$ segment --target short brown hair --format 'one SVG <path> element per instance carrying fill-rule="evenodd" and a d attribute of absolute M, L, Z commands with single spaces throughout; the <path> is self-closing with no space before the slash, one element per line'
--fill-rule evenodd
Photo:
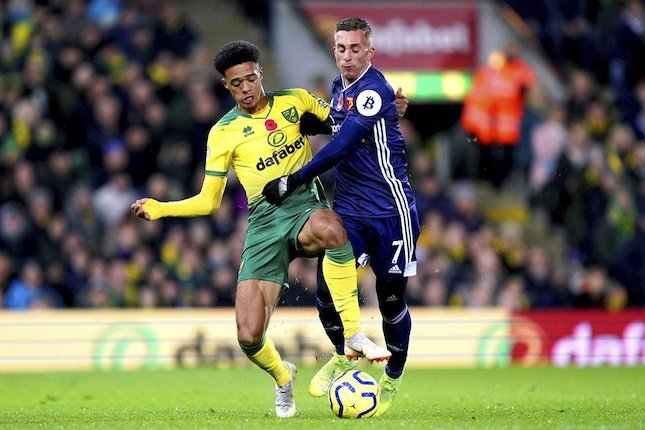
<path fill-rule="evenodd" d="M 368 22 L 361 18 L 353 17 L 348 17 L 341 20 L 337 22 L 336 27 L 336 32 L 341 31 L 351 31 L 360 30 L 364 31 L 366 39 L 370 39 L 372 34 L 372 29 Z"/>

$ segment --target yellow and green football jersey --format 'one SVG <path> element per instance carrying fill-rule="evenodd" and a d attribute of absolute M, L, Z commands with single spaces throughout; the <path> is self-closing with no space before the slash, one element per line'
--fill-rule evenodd
<path fill-rule="evenodd" d="M 259 199 L 266 183 L 274 179 L 297 171 L 312 158 L 312 151 L 306 136 L 301 135 L 299 122 L 303 112 L 310 112 L 316 115 L 319 119 L 324 120 L 329 116 L 330 110 L 328 103 L 303 89 L 290 89 L 268 92 L 269 102 L 262 111 L 249 115 L 234 108 L 218 121 L 209 132 L 207 146 L 206 175 L 225 176 L 231 165 L 245 191 L 250 204 Z"/>

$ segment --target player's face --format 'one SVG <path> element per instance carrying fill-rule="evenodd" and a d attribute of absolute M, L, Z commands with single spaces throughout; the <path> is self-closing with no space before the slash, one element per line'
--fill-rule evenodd
<path fill-rule="evenodd" d="M 222 79 L 222 83 L 229 91 L 235 100 L 239 109 L 244 112 L 250 114 L 257 112 L 266 106 L 268 99 L 262 86 L 262 69 L 257 63 L 251 62 L 246 62 L 231 67 L 226 70 Z"/>
<path fill-rule="evenodd" d="M 334 38 L 335 43 L 334 48 L 334 53 L 338 69 L 345 80 L 350 83 L 356 80 L 366 69 L 369 65 L 374 51 L 370 41 L 365 37 L 365 33 L 361 30 L 346 31 L 342 30 L 335 33 Z"/>

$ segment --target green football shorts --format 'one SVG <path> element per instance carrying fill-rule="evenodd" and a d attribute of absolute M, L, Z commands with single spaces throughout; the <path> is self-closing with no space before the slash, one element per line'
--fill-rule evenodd
<path fill-rule="evenodd" d="M 250 205 L 247 230 L 238 277 L 238 282 L 246 280 L 265 280 L 275 282 L 288 288 L 288 268 L 291 261 L 298 257 L 307 256 L 298 243 L 297 236 L 313 212 L 318 209 L 330 207 L 325 197 L 321 184 L 317 180 L 300 188 L 285 200 L 281 206 L 274 206 L 270 204 L 263 198 Z"/>

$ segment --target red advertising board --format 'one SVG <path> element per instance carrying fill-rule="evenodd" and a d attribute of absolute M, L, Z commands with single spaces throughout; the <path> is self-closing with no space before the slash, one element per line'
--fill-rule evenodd
<path fill-rule="evenodd" d="M 453 69 L 466 70 L 475 68 L 477 57 L 477 47 L 478 10 L 471 2 L 443 3 L 411 3 L 390 1 L 377 3 L 331 2 L 303 2 L 301 6 L 304 14 L 323 38 L 333 45 L 333 36 L 336 22 L 343 18 L 353 16 L 360 17 L 368 21 L 373 30 L 373 45 L 377 51 L 372 62 L 377 68 L 385 70 L 438 70 Z"/>
<path fill-rule="evenodd" d="M 645 365 L 645 310 L 629 310 L 615 313 L 603 311 L 545 310 L 517 313 L 513 315 L 511 325 L 512 349 L 512 361 L 517 364 L 531 365 L 536 364 L 551 364 L 558 367 L 569 366 L 630 366 Z"/>

